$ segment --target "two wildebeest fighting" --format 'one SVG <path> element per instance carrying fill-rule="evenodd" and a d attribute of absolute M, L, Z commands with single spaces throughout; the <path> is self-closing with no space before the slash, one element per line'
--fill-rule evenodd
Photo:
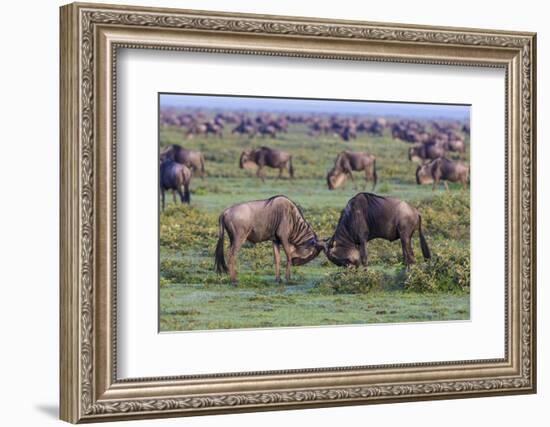
<path fill-rule="evenodd" d="M 215 267 L 219 274 L 229 272 L 232 285 L 236 285 L 237 280 L 235 263 L 238 251 L 246 241 L 254 244 L 266 241 L 272 241 L 276 281 L 280 282 L 280 248 L 282 247 L 286 257 L 286 281 L 290 279 L 290 265 L 302 265 L 314 260 L 322 250 L 331 262 L 339 266 L 367 267 L 367 241 L 378 238 L 393 241 L 399 239 L 401 243 L 404 263 L 408 266 L 415 262 L 411 241 L 414 232 L 418 230 L 422 252 L 425 259 L 431 258 L 430 252 L 422 230 L 421 217 L 418 211 L 407 203 L 396 198 L 384 197 L 369 193 L 359 193 L 347 202 L 341 214 L 338 224 L 332 237 L 321 240 L 304 217 L 302 210 L 292 200 L 280 195 L 267 199 L 236 204 L 225 210 L 219 217 L 218 241 L 215 251 Z M 224 243 L 225 231 L 227 231 L 230 244 L 227 264 L 224 255 Z"/>

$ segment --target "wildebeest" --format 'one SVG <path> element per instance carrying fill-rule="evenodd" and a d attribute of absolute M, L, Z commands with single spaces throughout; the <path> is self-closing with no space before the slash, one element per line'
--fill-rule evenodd
<path fill-rule="evenodd" d="M 448 181 L 453 182 L 458 182 L 462 183 L 464 189 L 466 189 L 469 176 L 469 169 L 467 165 L 459 161 L 454 161 L 444 158 L 439 158 L 417 167 L 416 174 L 416 180 L 418 185 L 428 184 L 432 183 L 432 192 L 436 187 L 441 179 L 444 182 L 445 188 L 448 192 Z"/>
<path fill-rule="evenodd" d="M 372 190 L 376 187 L 377 182 L 376 163 L 376 157 L 366 152 L 354 152 L 346 150 L 340 153 L 335 160 L 334 167 L 327 173 L 327 182 L 329 190 L 337 188 L 343 184 L 346 176 L 350 177 L 355 187 L 355 181 L 352 172 L 355 171 L 364 171 L 365 177 L 365 182 L 372 181 L 373 185 Z"/>
<path fill-rule="evenodd" d="M 172 190 L 173 193 L 174 203 L 176 202 L 176 191 L 179 195 L 182 203 L 190 203 L 190 192 L 191 172 L 188 167 L 171 159 L 166 159 L 160 165 L 159 181 L 162 200 L 162 210 L 165 210 L 165 191 Z"/>
<path fill-rule="evenodd" d="M 392 242 L 400 238 L 404 261 L 407 266 L 415 262 L 411 242 L 412 234 L 418 229 L 422 252 L 425 259 L 431 258 L 430 251 L 422 231 L 420 214 L 416 209 L 405 202 L 396 198 L 384 197 L 369 193 L 357 193 L 347 204 L 340 216 L 334 235 L 327 241 L 321 243 L 329 260 L 339 266 L 361 266 L 367 267 L 367 242 L 376 238 L 381 238 Z"/>
<path fill-rule="evenodd" d="M 408 157 L 410 161 L 420 161 L 434 159 L 442 157 L 446 154 L 445 148 L 440 145 L 435 143 L 426 143 L 424 144 L 416 145 L 409 148 Z"/>
<path fill-rule="evenodd" d="M 446 145 L 446 149 L 450 151 L 464 153 L 466 148 L 465 145 L 464 140 L 460 138 L 454 138 L 450 139 Z"/>
<path fill-rule="evenodd" d="M 242 118 L 239 124 L 233 128 L 232 133 L 233 134 L 238 133 L 236 134 L 244 135 L 248 136 L 250 138 L 254 137 L 256 135 L 257 131 L 256 127 L 253 123 L 250 118 L 246 117 Z"/>
<path fill-rule="evenodd" d="M 290 265 L 302 265 L 317 257 L 322 248 L 318 243 L 316 234 L 307 222 L 298 206 L 285 196 L 278 195 L 265 200 L 250 201 L 234 205 L 223 211 L 219 218 L 219 229 L 218 240 L 215 252 L 215 267 L 218 273 L 229 273 L 232 285 L 236 285 L 236 269 L 235 265 L 237 252 L 245 241 L 256 243 L 272 240 L 275 265 L 276 280 L 280 282 L 280 247 L 282 246 L 286 256 L 286 280 L 290 280 Z M 228 261 L 227 265 L 224 258 L 224 230 L 227 230 L 230 242 Z"/>
<path fill-rule="evenodd" d="M 267 137 L 268 136 L 272 138 L 276 138 L 276 134 L 277 130 L 275 126 L 271 125 L 261 124 L 258 128 L 257 132 L 263 137 Z"/>
<path fill-rule="evenodd" d="M 198 173 L 201 178 L 205 178 L 205 164 L 204 157 L 201 152 L 184 149 L 184 148 L 177 144 L 173 144 L 166 147 L 160 154 L 160 162 L 169 159 L 173 160 L 186 166 L 191 169 L 194 173 Z"/>
<path fill-rule="evenodd" d="M 191 124 L 188 129 L 186 136 L 189 139 L 193 138 L 196 135 L 204 135 L 207 137 L 211 134 L 220 138 L 223 138 L 223 124 L 219 124 L 212 120 L 210 120 L 203 122 L 196 122 Z"/>
<path fill-rule="evenodd" d="M 346 124 L 337 132 L 336 132 L 339 137 L 345 141 L 348 142 L 353 139 L 357 139 L 357 133 L 354 125 L 352 124 Z"/>
<path fill-rule="evenodd" d="M 284 169 L 288 169 L 290 178 L 293 179 L 294 175 L 294 171 L 292 161 L 292 157 L 288 152 L 272 149 L 264 146 L 257 149 L 251 149 L 243 151 L 240 157 L 239 166 L 241 169 L 253 165 L 257 165 L 257 170 L 256 174 L 262 181 L 266 180 L 262 172 L 264 167 L 279 168 L 279 174 L 277 178 L 281 178 Z"/>

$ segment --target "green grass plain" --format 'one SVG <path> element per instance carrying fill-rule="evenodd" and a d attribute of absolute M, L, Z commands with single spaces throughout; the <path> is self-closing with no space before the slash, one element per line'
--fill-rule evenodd
<path fill-rule="evenodd" d="M 452 183 L 449 194 L 442 187 L 433 193 L 430 186 L 417 186 L 415 180 L 416 164 L 407 160 L 408 144 L 388 136 L 372 137 L 362 134 L 351 143 L 329 136 L 311 138 L 303 125 L 291 125 L 288 133 L 272 138 L 248 138 L 231 135 L 227 127 L 223 138 L 207 137 L 184 138 L 184 131 L 176 127 L 161 127 L 160 148 L 173 143 L 204 152 L 208 178 L 193 177 L 191 205 L 174 204 L 171 197 L 167 197 L 167 208 L 160 217 L 160 331 L 171 331 L 294 326 L 310 326 L 470 319 L 469 295 L 470 194 Z M 230 286 L 227 276 L 218 276 L 213 269 L 213 255 L 217 239 L 219 214 L 226 208 L 236 203 L 284 194 L 302 207 L 306 218 L 321 238 L 332 235 L 340 213 L 349 199 L 359 191 L 371 191 L 372 183 L 365 184 L 361 174 L 355 173 L 358 190 L 348 181 L 343 189 L 328 191 L 325 177 L 337 154 L 344 149 L 370 152 L 376 155 L 379 180 L 375 193 L 401 198 L 418 208 L 422 214 L 424 231 L 434 257 L 428 264 L 422 259 L 417 234 L 412 238 L 417 264 L 408 272 L 403 268 L 400 243 L 377 240 L 369 242 L 369 271 L 340 268 L 330 263 L 323 254 L 307 265 L 292 268 L 292 281 L 278 285 L 275 281 L 271 243 L 245 244 L 239 253 L 237 267 L 239 284 L 236 288 Z M 295 179 L 275 179 L 278 171 L 268 169 L 265 184 L 256 178 L 253 171 L 238 169 L 238 159 L 243 149 L 262 145 L 287 150 L 293 154 Z"/>

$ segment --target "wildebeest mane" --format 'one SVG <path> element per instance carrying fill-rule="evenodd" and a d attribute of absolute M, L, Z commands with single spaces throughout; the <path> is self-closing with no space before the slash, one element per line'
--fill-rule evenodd
<path fill-rule="evenodd" d="M 310 231 L 311 231 L 313 236 L 316 237 L 316 234 L 311 226 L 307 220 L 305 219 L 302 207 L 289 199 L 284 195 L 275 195 L 266 200 L 265 206 L 270 205 L 275 199 L 281 197 L 287 200 L 292 205 L 296 208 L 300 216 L 301 221 L 294 225 L 301 229 L 297 229 L 295 228 L 294 232 L 301 233 L 305 228 Z M 305 227 L 300 227 L 300 224 L 305 224 Z"/>
<path fill-rule="evenodd" d="M 387 198 L 375 194 L 373 193 L 365 192 L 360 194 L 365 198 L 367 202 L 366 217 L 367 221 L 367 225 L 370 229 L 375 225 L 376 221 L 376 217 L 374 213 L 377 209 L 368 209 L 371 207 L 375 207 Z"/>
<path fill-rule="evenodd" d="M 283 195 L 276 195 L 266 199 L 266 206 L 270 205 L 275 199 L 281 197 L 285 199 L 298 209 L 299 212 L 302 219 L 307 223 L 307 221 L 304 216 L 303 210 L 301 206 L 297 204 L 290 200 L 287 196 Z"/>
<path fill-rule="evenodd" d="M 363 195 L 366 198 L 369 203 L 378 203 L 382 200 L 384 200 L 387 198 L 373 193 L 368 192 L 364 192 L 359 194 Z"/>
<path fill-rule="evenodd" d="M 341 211 L 339 219 L 333 235 L 331 241 L 335 239 L 338 236 L 343 236 L 348 239 L 350 238 L 350 234 L 348 228 L 349 220 L 351 211 L 349 205 L 349 201 L 345 208 Z"/>
<path fill-rule="evenodd" d="M 359 242 L 354 237 L 357 230 L 361 229 L 361 224 L 356 222 L 360 220 L 361 216 L 357 217 L 352 215 L 352 209 L 351 205 L 352 201 L 359 203 L 358 197 L 362 196 L 366 201 L 367 207 L 369 206 L 378 205 L 381 201 L 386 199 L 385 197 L 377 195 L 373 193 L 363 192 L 364 193 L 359 193 L 351 199 L 342 211 L 333 237 L 334 238 L 338 235 L 356 244 Z M 366 214 L 368 227 L 371 227 L 374 220 L 370 215 L 372 211 L 368 208 Z"/>

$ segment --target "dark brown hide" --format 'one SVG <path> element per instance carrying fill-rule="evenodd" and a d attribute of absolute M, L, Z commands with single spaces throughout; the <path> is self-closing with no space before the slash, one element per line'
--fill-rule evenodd
<path fill-rule="evenodd" d="M 426 143 L 424 144 L 416 145 L 409 148 L 409 160 L 413 161 L 434 159 L 445 156 L 446 152 L 444 147 L 442 145 L 435 143 Z"/>
<path fill-rule="evenodd" d="M 354 152 L 346 150 L 340 153 L 335 160 L 334 166 L 327 175 L 327 184 L 330 191 L 338 187 L 344 183 L 345 179 L 342 179 L 342 175 L 350 177 L 355 187 L 355 181 L 352 172 L 355 171 L 364 171 L 365 182 L 372 181 L 373 185 L 372 189 L 375 189 L 377 182 L 376 161 L 376 157 L 366 152 Z"/>
<path fill-rule="evenodd" d="M 179 195 L 182 203 L 190 203 L 190 193 L 191 171 L 184 165 L 176 162 L 170 159 L 161 162 L 159 179 L 162 202 L 162 210 L 165 210 L 165 191 L 172 190 L 173 194 L 174 202 L 176 202 L 176 191 Z"/>
<path fill-rule="evenodd" d="M 188 167 L 195 173 L 196 173 L 202 178 L 206 177 L 204 157 L 201 152 L 197 151 L 188 150 L 176 144 L 173 144 L 166 147 L 160 154 L 160 160 L 161 162 L 167 159 L 171 159 Z"/>
<path fill-rule="evenodd" d="M 378 196 L 371 193 L 359 193 L 350 200 L 342 212 L 334 234 L 328 241 L 325 250 L 328 259 L 338 266 L 367 266 L 367 242 L 373 239 L 379 238 L 391 241 L 401 240 L 404 261 L 406 265 L 414 264 L 414 254 L 412 249 L 411 240 L 414 231 L 418 229 L 422 252 L 425 259 L 430 258 L 430 252 L 421 228 L 421 217 L 417 210 L 407 203 L 396 198 Z"/>
<path fill-rule="evenodd" d="M 258 149 L 244 150 L 241 155 L 239 162 L 239 166 L 242 170 L 248 164 L 253 163 L 257 165 L 257 170 L 256 174 L 263 182 L 265 179 L 262 168 L 267 167 L 279 169 L 279 174 L 277 178 L 281 178 L 282 176 L 283 170 L 288 169 L 289 175 L 291 179 L 294 177 L 294 171 L 292 161 L 292 156 L 288 153 L 284 151 L 272 149 L 264 146 Z"/>
<path fill-rule="evenodd" d="M 432 183 L 432 190 L 436 190 L 435 189 L 441 179 L 444 183 L 447 192 L 449 190 L 447 182 L 461 182 L 465 190 L 467 186 L 469 177 L 469 167 L 461 161 L 454 161 L 444 158 L 439 158 L 418 167 L 416 171 L 416 180 L 418 185 L 428 184 Z"/>

